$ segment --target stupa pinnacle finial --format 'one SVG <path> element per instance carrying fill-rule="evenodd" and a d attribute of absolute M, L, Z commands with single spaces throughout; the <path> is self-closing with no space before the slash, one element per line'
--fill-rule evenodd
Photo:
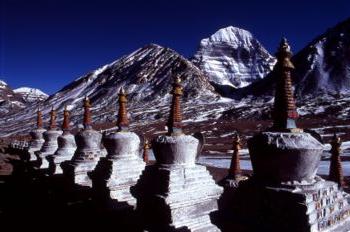
<path fill-rule="evenodd" d="M 63 115 L 64 117 L 62 125 L 62 130 L 64 131 L 68 131 L 69 129 L 69 116 L 70 114 L 67 108 L 67 106 L 66 104 L 64 110 Z"/>
<path fill-rule="evenodd" d="M 175 76 L 174 79 L 172 94 L 173 95 L 171 108 L 169 117 L 167 125 L 168 127 L 168 135 L 178 135 L 182 134 L 182 124 L 181 103 L 181 97 L 183 94 L 183 89 L 181 85 L 181 80 L 179 76 Z"/>
<path fill-rule="evenodd" d="M 53 106 L 52 106 L 50 114 L 50 120 L 49 129 L 55 129 L 56 127 L 56 118 L 57 114 L 56 116 L 56 111 L 55 111 Z"/>
<path fill-rule="evenodd" d="M 144 147 L 143 154 L 143 161 L 147 164 L 149 160 L 149 154 L 148 154 L 150 147 L 150 145 L 147 139 L 146 138 L 144 142 L 144 146 L 143 149 Z"/>
<path fill-rule="evenodd" d="M 335 132 L 331 143 L 331 159 L 329 173 L 329 179 L 332 181 L 337 182 L 340 187 L 344 187 L 345 185 L 343 174 L 342 165 L 340 156 L 341 152 L 341 145 L 342 143 L 340 137 L 337 136 Z"/>
<path fill-rule="evenodd" d="M 231 161 L 231 163 L 228 175 L 230 177 L 235 178 L 241 175 L 242 174 L 240 166 L 240 161 L 239 152 L 241 148 L 241 140 L 238 134 L 235 135 L 233 142 L 233 153 Z"/>
<path fill-rule="evenodd" d="M 117 125 L 118 127 L 118 131 L 125 131 L 127 130 L 129 125 L 127 107 L 126 108 L 127 100 L 127 95 L 123 87 L 121 87 L 118 95 L 119 97 L 118 102 L 119 106 L 118 115 Z"/>
<path fill-rule="evenodd" d="M 91 129 L 91 126 L 92 122 L 90 109 L 91 107 L 90 101 L 87 95 L 84 100 L 84 115 L 83 124 L 85 129 Z"/>
<path fill-rule="evenodd" d="M 43 128 L 42 111 L 41 113 L 40 105 L 38 105 L 37 112 L 37 128 L 39 129 Z"/>
<path fill-rule="evenodd" d="M 275 67 L 276 79 L 276 85 L 274 106 L 273 113 L 273 130 L 280 131 L 298 131 L 295 121 L 298 117 L 298 114 L 296 108 L 291 78 L 291 73 L 294 68 L 294 66 L 290 60 L 292 55 L 289 44 L 285 38 L 283 38 L 280 44 L 280 46 L 276 55 L 277 57 L 277 62 Z"/>

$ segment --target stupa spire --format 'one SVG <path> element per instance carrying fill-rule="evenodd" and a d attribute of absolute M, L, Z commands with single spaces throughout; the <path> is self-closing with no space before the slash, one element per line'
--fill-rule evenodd
<path fill-rule="evenodd" d="M 292 70 L 295 68 L 290 59 L 292 55 L 289 44 L 285 38 L 283 38 L 280 44 L 277 54 L 277 63 L 275 67 L 276 75 L 276 86 L 274 106 L 273 113 L 273 130 L 281 131 L 286 130 L 292 130 L 297 128 L 295 121 L 298 117 L 298 114 L 296 108 L 292 85 L 291 74 Z"/>
<path fill-rule="evenodd" d="M 39 129 L 43 128 L 43 124 L 42 113 L 39 105 L 37 111 L 37 128 Z"/>
<path fill-rule="evenodd" d="M 55 129 L 57 125 L 56 126 L 56 121 L 57 115 L 55 109 L 54 111 L 54 107 L 52 107 L 50 114 L 50 120 L 49 129 Z"/>
<path fill-rule="evenodd" d="M 63 115 L 64 117 L 62 125 L 62 130 L 64 131 L 68 131 L 69 129 L 69 124 L 70 124 L 69 120 L 69 116 L 70 114 L 68 110 L 67 111 L 67 107 L 66 105 L 63 113 Z"/>
<path fill-rule="evenodd" d="M 91 107 L 90 101 L 88 97 L 86 96 L 84 100 L 84 115 L 83 124 L 85 129 L 91 129 L 92 125 L 91 127 L 92 122 L 90 109 Z"/>
<path fill-rule="evenodd" d="M 176 76 L 174 79 L 172 94 L 173 95 L 171 108 L 167 125 L 168 127 L 168 135 L 178 135 L 182 134 L 182 124 L 181 103 L 181 97 L 183 94 L 183 89 L 181 84 L 181 80 L 179 76 Z"/>
<path fill-rule="evenodd" d="M 148 154 L 150 147 L 150 145 L 147 139 L 145 139 L 143 152 L 143 161 L 147 164 L 149 160 L 149 154 Z"/>
<path fill-rule="evenodd" d="M 345 184 L 343 174 L 342 165 L 340 156 L 341 152 L 341 145 L 342 143 L 340 137 L 337 136 L 335 132 L 331 143 L 331 158 L 329 174 L 329 179 L 332 181 L 337 182 L 340 187 L 344 187 Z"/>
<path fill-rule="evenodd" d="M 118 127 L 118 131 L 125 131 L 127 130 L 129 125 L 127 107 L 126 108 L 127 102 L 127 95 L 123 87 L 121 87 L 118 95 L 119 97 L 118 102 L 119 106 L 118 115 L 117 125 Z"/>
<path fill-rule="evenodd" d="M 241 148 L 241 140 L 238 134 L 237 134 L 234 139 L 233 142 L 233 153 L 231 161 L 231 163 L 228 175 L 230 177 L 236 178 L 236 177 L 241 175 L 242 174 L 240 166 L 240 161 L 239 152 Z"/>

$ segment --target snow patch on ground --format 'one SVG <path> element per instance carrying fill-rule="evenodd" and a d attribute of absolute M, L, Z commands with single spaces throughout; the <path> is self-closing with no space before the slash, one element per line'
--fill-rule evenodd
<path fill-rule="evenodd" d="M 48 97 L 48 95 L 42 91 L 38 89 L 34 88 L 25 87 L 22 87 L 12 90 L 16 93 L 30 94 L 38 96 L 44 96 Z"/>
<path fill-rule="evenodd" d="M 227 169 L 230 167 L 232 154 L 231 156 L 232 151 L 228 151 L 225 156 L 224 153 L 219 153 L 214 151 L 208 153 L 211 155 L 203 155 L 199 157 L 198 163 L 203 165 L 208 166 Z M 325 144 L 325 151 L 323 156 L 323 160 L 321 161 L 318 169 L 317 174 L 322 175 L 329 175 L 329 169 L 330 163 L 329 159 L 330 155 L 329 152 L 330 148 L 330 144 Z M 240 161 L 241 169 L 246 170 L 252 170 L 252 166 L 249 157 L 248 149 L 241 149 Z M 342 143 L 342 157 L 350 157 L 350 141 L 346 141 Z M 350 161 L 342 161 L 344 176 L 350 176 Z"/>

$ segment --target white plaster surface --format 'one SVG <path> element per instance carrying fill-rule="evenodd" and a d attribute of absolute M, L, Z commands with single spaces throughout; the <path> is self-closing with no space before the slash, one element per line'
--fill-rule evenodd
<path fill-rule="evenodd" d="M 105 146 L 108 153 L 107 157 L 110 159 L 111 158 L 116 158 L 124 156 L 139 156 L 140 143 L 140 139 L 139 138 L 135 133 L 131 132 L 116 132 L 118 133 L 114 133 L 107 136 L 103 139 L 104 145 Z"/>
<path fill-rule="evenodd" d="M 40 150 L 45 141 L 43 135 L 43 133 L 47 130 L 43 129 L 37 129 L 32 131 L 31 130 L 30 134 L 32 138 L 30 142 L 30 145 L 28 149 L 28 153 L 30 154 L 30 161 L 36 161 L 37 159 L 37 155 L 36 157 L 35 152 Z"/>
<path fill-rule="evenodd" d="M 37 156 L 41 161 L 40 169 L 45 169 L 49 167 L 49 164 L 47 160 L 46 159 L 47 156 L 52 155 L 54 154 L 58 147 L 58 144 L 57 139 L 62 133 L 62 131 L 58 130 L 49 130 L 43 133 L 43 135 L 45 141 L 40 151 L 36 151 L 35 153 Z"/>
<path fill-rule="evenodd" d="M 177 228 L 186 227 L 191 231 L 220 231 L 216 226 L 212 224 L 209 216 L 210 212 L 214 211 L 218 209 L 217 201 L 223 192 L 223 188 L 217 185 L 212 177 L 204 166 L 195 164 L 198 148 L 199 141 L 194 137 L 186 135 L 178 136 L 160 136 L 152 143 L 157 163 L 156 165 L 146 167 L 135 189 L 146 188 L 140 192 L 139 200 L 141 205 L 149 200 L 157 203 L 153 208 L 148 209 L 150 214 L 155 208 L 164 210 L 169 208 L 171 220 L 169 226 Z"/>
<path fill-rule="evenodd" d="M 100 162 L 107 162 L 110 169 L 108 170 L 99 170 L 99 172 L 107 171 L 109 174 L 106 180 L 106 188 L 108 189 L 110 198 L 118 201 L 119 202 L 125 202 L 132 206 L 136 206 L 136 199 L 130 194 L 130 188 L 136 184 L 141 174 L 145 167 L 145 163 L 141 158 L 139 153 L 140 145 L 140 139 L 135 133 L 129 132 L 118 132 L 105 136 L 103 140 L 104 145 L 108 153 L 105 160 L 101 159 Z M 104 175 L 103 175 L 97 178 L 104 178 Z M 96 180 L 100 182 L 105 180 Z"/>
<path fill-rule="evenodd" d="M 194 166 L 196 161 L 197 154 L 199 143 L 198 139 L 194 138 L 193 136 L 187 135 L 182 135 L 178 136 L 159 136 L 153 143 L 153 149 L 156 159 L 159 164 L 168 165 L 179 165 Z"/>
<path fill-rule="evenodd" d="M 223 188 L 217 185 L 205 167 L 200 165 L 187 166 L 177 165 L 167 165 L 165 166 L 154 166 L 150 168 L 146 168 L 143 175 L 149 176 L 149 181 L 151 182 L 157 179 L 161 181 L 156 181 L 157 185 L 165 186 L 160 188 L 153 183 L 146 183 L 144 179 L 141 176 L 140 185 L 145 185 L 145 188 L 151 188 L 147 191 L 154 191 L 151 189 L 156 189 L 151 198 L 159 199 L 151 202 L 157 202 L 153 207 L 148 209 L 150 214 L 155 209 L 160 209 L 164 210 L 169 209 L 171 218 L 169 226 L 177 228 L 186 227 L 191 231 L 220 231 L 216 226 L 212 224 L 209 215 L 212 212 L 218 209 L 217 201 L 223 192 Z M 141 204 L 149 199 L 143 199 L 142 192 L 139 200 Z M 165 211 L 164 214 L 168 215 Z"/>
<path fill-rule="evenodd" d="M 92 182 L 88 174 L 90 172 L 94 170 L 99 160 L 102 155 L 101 146 L 101 141 L 102 135 L 98 132 L 94 130 L 90 129 L 85 129 L 87 130 L 80 131 L 75 137 L 77 148 L 69 165 L 73 176 L 74 183 L 78 185 L 92 187 Z"/>
<path fill-rule="evenodd" d="M 67 132 L 62 135 L 58 137 L 58 148 L 54 154 L 52 155 L 53 163 L 52 165 L 54 165 L 55 169 L 53 174 L 61 174 L 64 172 L 63 171 L 60 166 L 61 163 L 68 160 L 71 160 L 73 156 L 76 149 L 76 145 L 74 136 L 70 133 Z"/>
<path fill-rule="evenodd" d="M 316 149 L 323 150 L 324 146 L 318 141 L 308 133 L 291 133 L 271 132 L 262 132 L 263 135 L 267 135 L 266 136 L 268 140 L 267 143 L 275 145 L 277 148 L 286 149 L 298 149 L 301 147 L 305 149 Z"/>

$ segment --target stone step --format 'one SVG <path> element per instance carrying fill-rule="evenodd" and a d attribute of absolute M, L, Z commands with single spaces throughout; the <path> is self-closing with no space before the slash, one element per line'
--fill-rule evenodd
<path fill-rule="evenodd" d="M 188 182 L 192 181 L 196 182 L 199 178 L 199 180 L 204 178 L 207 179 L 209 179 L 208 178 L 214 182 L 213 178 L 212 177 L 209 173 L 209 172 L 198 171 L 191 174 L 180 175 L 178 174 L 172 174 L 169 176 L 170 182 L 170 183 L 175 182 L 173 183 L 180 182 Z"/>
<path fill-rule="evenodd" d="M 121 174 L 122 175 L 134 170 L 143 170 L 145 166 L 145 164 L 143 163 L 137 162 L 139 163 L 133 163 L 125 165 L 116 164 L 112 165 L 111 170 L 112 172 Z"/>
<path fill-rule="evenodd" d="M 190 193 L 179 194 L 175 195 L 175 194 L 167 196 L 167 201 L 174 205 L 186 205 L 191 203 L 189 202 L 197 202 L 198 197 L 203 199 L 200 201 L 204 201 L 208 199 L 214 198 L 218 198 L 221 196 L 215 191 L 214 191 L 209 193 L 207 192 L 203 192 L 196 195 L 194 195 L 190 196 Z M 187 195 L 187 199 L 182 197 L 186 197 Z M 181 206 L 176 206 L 179 207 Z"/>
<path fill-rule="evenodd" d="M 171 180 L 169 184 L 169 189 L 176 191 L 176 189 L 182 188 L 191 189 L 201 188 L 202 186 L 209 185 L 215 185 L 215 181 L 211 178 L 211 175 L 208 179 L 208 176 L 202 176 L 202 178 L 193 178 L 180 181 L 177 181 Z"/>
<path fill-rule="evenodd" d="M 118 186 L 127 186 L 134 185 L 136 184 L 139 177 L 140 176 L 133 176 L 135 177 L 125 178 L 113 179 L 109 181 L 107 181 L 107 183 L 106 187 L 111 188 L 118 188 Z"/>
<path fill-rule="evenodd" d="M 192 182 L 185 184 L 173 184 L 168 186 L 169 192 L 178 193 L 176 192 L 191 191 L 196 191 L 200 189 L 206 189 L 207 186 L 213 186 L 217 185 L 215 183 L 210 181 L 211 182 L 202 181 L 201 182 L 195 183 L 190 183 Z"/>
<path fill-rule="evenodd" d="M 190 191 L 173 193 L 172 192 L 168 193 L 166 197 L 165 197 L 167 202 L 175 207 L 184 207 L 184 206 L 193 204 L 209 200 L 214 198 L 218 198 L 221 194 L 222 189 L 211 186 L 212 188 L 204 190 L 200 189 L 195 189 L 194 191 Z"/>
<path fill-rule="evenodd" d="M 110 176 L 118 179 L 120 178 L 131 177 L 140 176 L 144 168 L 144 166 L 140 165 L 132 168 L 127 169 L 126 170 L 124 166 L 123 169 L 116 167 L 115 167 L 111 170 L 110 171 Z"/>

